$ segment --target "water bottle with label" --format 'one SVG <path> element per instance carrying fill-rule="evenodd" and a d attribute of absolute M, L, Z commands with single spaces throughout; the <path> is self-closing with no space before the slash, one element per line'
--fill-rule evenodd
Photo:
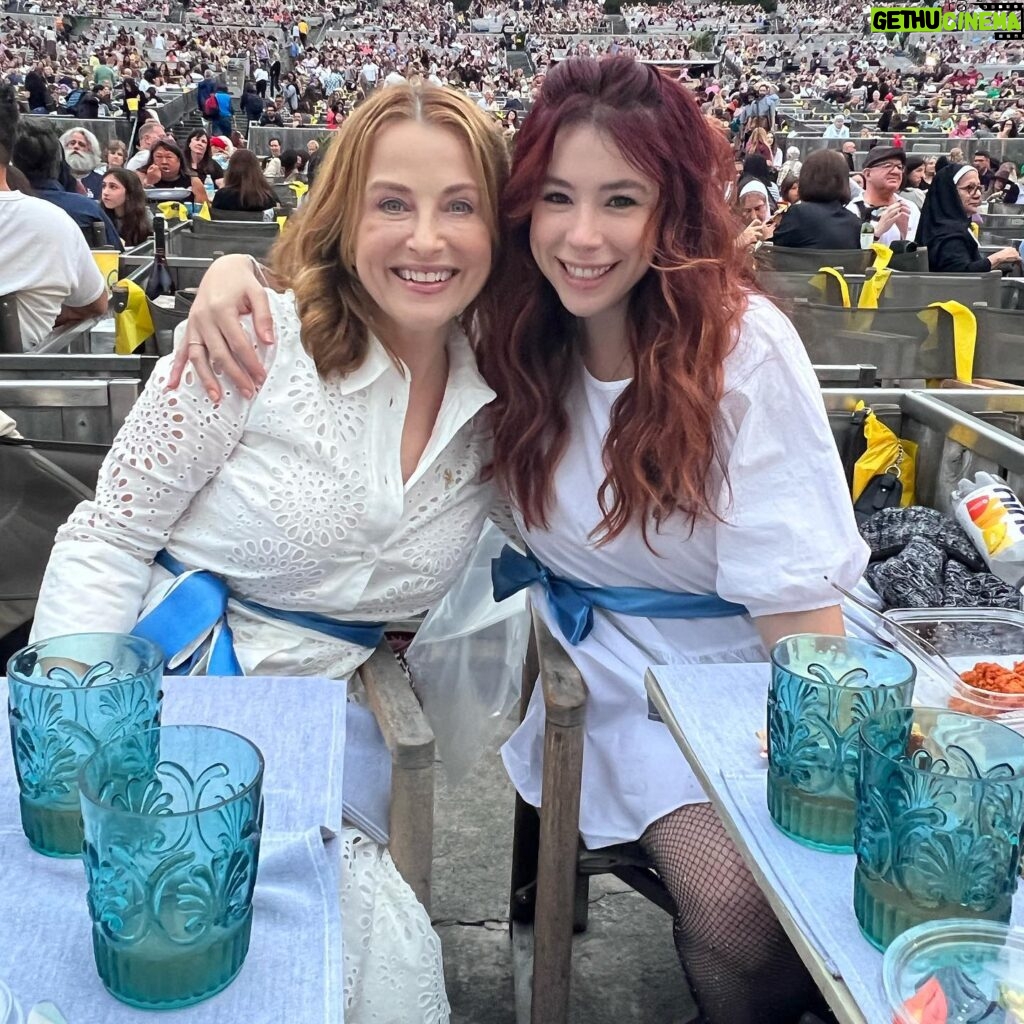
<path fill-rule="evenodd" d="M 988 565 L 991 572 L 1012 586 L 1018 588 L 1024 586 L 1024 505 L 1003 478 L 984 472 L 978 472 L 973 480 L 961 479 L 952 493 L 952 503 L 955 518 L 966 532 Z"/>

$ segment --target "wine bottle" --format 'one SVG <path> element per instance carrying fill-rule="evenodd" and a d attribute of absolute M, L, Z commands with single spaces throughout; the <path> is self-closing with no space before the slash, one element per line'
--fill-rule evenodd
<path fill-rule="evenodd" d="M 166 246 L 166 219 L 157 215 L 154 219 L 154 262 L 148 278 L 145 291 L 148 298 L 155 301 L 164 296 L 173 296 L 176 289 L 167 263 Z"/>

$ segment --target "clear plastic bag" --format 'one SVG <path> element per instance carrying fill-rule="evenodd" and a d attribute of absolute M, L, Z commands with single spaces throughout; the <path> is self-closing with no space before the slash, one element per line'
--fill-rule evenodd
<path fill-rule="evenodd" d="M 432 728 L 448 782 L 454 786 L 465 777 L 494 738 L 502 722 L 518 700 L 530 626 L 525 590 L 497 604 L 492 597 L 491 562 L 509 540 L 488 521 L 468 565 L 440 603 L 427 615 L 406 652 L 415 690 Z"/>

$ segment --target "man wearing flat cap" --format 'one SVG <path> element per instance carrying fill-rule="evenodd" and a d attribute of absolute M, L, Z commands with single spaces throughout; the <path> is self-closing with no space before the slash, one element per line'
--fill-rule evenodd
<path fill-rule="evenodd" d="M 911 203 L 900 198 L 897 194 L 901 187 L 906 160 L 906 153 L 902 148 L 877 146 L 870 151 L 862 169 L 865 181 L 864 193 L 861 199 L 849 202 L 848 208 L 859 216 L 863 222 L 871 222 L 874 227 L 875 240 L 888 245 L 900 240 L 914 240 L 921 212 Z"/>

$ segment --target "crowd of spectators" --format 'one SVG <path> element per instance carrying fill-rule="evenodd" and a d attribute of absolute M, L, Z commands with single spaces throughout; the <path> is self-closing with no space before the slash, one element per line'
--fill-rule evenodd
<path fill-rule="evenodd" d="M 268 181 L 296 181 L 315 171 L 320 141 L 293 143 L 273 133 L 261 152 L 245 154 L 245 123 L 271 129 L 313 125 L 327 134 L 373 91 L 398 82 L 426 81 L 467 91 L 477 104 L 501 120 L 512 145 L 535 89 L 553 62 L 571 55 L 623 54 L 661 64 L 690 85 L 707 116 L 716 120 L 736 148 L 738 177 L 731 185 L 743 229 L 739 244 L 753 248 L 777 237 L 789 244 L 860 244 L 865 222 L 878 241 L 913 242 L 936 168 L 900 152 L 886 159 L 893 133 L 939 132 L 954 140 L 1024 136 L 1024 49 L 1019 41 L 940 35 L 900 38 L 865 32 L 863 5 L 796 0 L 770 15 L 753 4 L 626 4 L 616 25 L 593 0 L 514 0 L 502 4 L 475 0 L 458 11 L 451 0 L 386 0 L 348 4 L 313 0 L 297 10 L 281 3 L 208 0 L 187 7 L 147 0 L 118 0 L 99 11 L 90 0 L 71 5 L 40 0 L 0 15 L 0 79 L 14 86 L 24 113 L 73 115 L 81 119 L 124 118 L 135 121 L 130 153 L 122 142 L 103 144 L 87 129 L 66 130 L 48 149 L 41 129 L 28 127 L 11 174 L 83 226 L 99 221 L 109 243 L 133 245 L 152 231 L 145 189 L 176 188 L 224 210 L 272 208 Z M 784 144 L 794 104 L 829 105 L 816 133 L 845 143 L 841 152 L 800 159 L 800 150 Z M 177 142 L 154 114 L 162 103 L 187 89 L 205 123 Z M 1018 202 L 1017 166 L 997 163 L 976 168 L 985 199 Z M 864 140 L 885 136 L 884 143 L 856 168 L 852 157 Z M 240 64 L 246 71 L 241 95 L 228 89 L 227 72 Z M 525 51 L 527 61 L 510 61 L 509 50 Z"/>

